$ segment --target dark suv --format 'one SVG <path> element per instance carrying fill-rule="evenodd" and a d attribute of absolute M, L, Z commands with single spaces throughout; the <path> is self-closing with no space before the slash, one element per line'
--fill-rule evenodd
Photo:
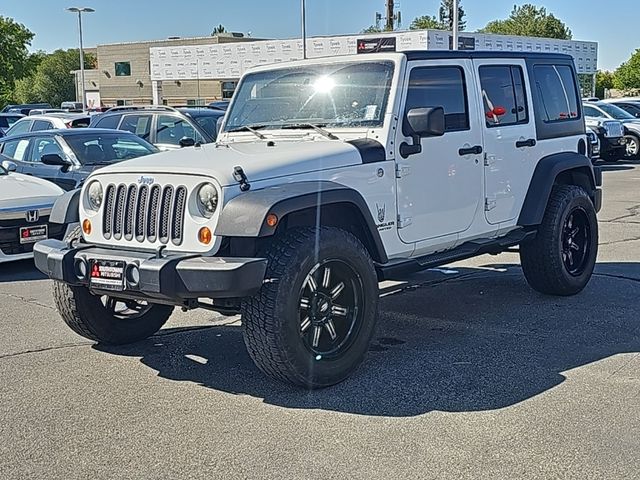
<path fill-rule="evenodd" d="M 211 143 L 215 141 L 217 134 L 217 122 L 226 113 L 218 109 L 203 107 L 175 108 L 164 106 L 139 107 L 133 106 L 124 106 L 122 107 L 115 107 L 102 114 L 94 116 L 89 127 L 125 130 L 135 134 L 162 150 L 174 149 L 199 143 Z"/>

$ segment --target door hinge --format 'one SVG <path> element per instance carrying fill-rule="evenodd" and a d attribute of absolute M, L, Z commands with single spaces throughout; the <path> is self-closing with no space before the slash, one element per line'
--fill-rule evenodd
<path fill-rule="evenodd" d="M 486 198 L 485 201 L 485 211 L 490 211 L 496 208 L 497 204 L 496 200 L 491 200 L 493 199 Z"/>
<path fill-rule="evenodd" d="M 486 154 L 485 152 L 484 160 L 484 164 L 485 166 L 489 166 L 493 165 L 496 161 L 496 156 L 494 155 Z"/>
<path fill-rule="evenodd" d="M 404 228 L 412 224 L 412 217 L 403 216 L 398 214 L 397 219 L 397 227 L 400 229 Z"/>
<path fill-rule="evenodd" d="M 397 164 L 396 165 L 396 178 L 400 178 L 408 176 L 410 173 L 411 169 L 409 165 Z"/>

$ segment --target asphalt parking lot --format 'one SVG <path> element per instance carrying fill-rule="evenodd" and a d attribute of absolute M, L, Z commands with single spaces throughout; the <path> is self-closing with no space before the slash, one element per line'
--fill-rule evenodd
<path fill-rule="evenodd" d="M 268 380 L 254 367 L 244 349 L 238 318 L 205 312 L 177 313 L 159 334 L 142 343 L 115 349 L 93 344 L 72 333 L 62 322 L 52 304 L 50 285 L 28 262 L 0 265 L 0 479 L 264 478 L 577 478 L 640 478 L 640 161 L 604 165 L 605 203 L 600 216 L 600 251 L 596 274 L 584 293 L 572 298 L 545 297 L 528 289 L 514 253 L 478 258 L 416 276 L 411 283 L 383 285 L 378 332 L 367 362 L 349 381 L 324 391 L 305 392 Z"/>

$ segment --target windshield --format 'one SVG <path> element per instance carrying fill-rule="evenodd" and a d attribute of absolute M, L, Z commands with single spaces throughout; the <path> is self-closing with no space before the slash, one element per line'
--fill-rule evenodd
<path fill-rule="evenodd" d="M 612 104 L 603 103 L 597 105 L 609 115 L 614 118 L 620 120 L 635 119 L 635 117 L 624 110 L 617 106 Z"/>
<path fill-rule="evenodd" d="M 132 134 L 107 133 L 98 135 L 92 133 L 85 135 L 69 135 L 64 138 L 78 160 L 84 165 L 98 165 L 114 163 L 124 160 L 136 158 L 158 152 L 157 148 L 136 136 Z"/>
<path fill-rule="evenodd" d="M 382 125 L 389 95 L 394 69 L 392 62 L 361 62 L 353 63 L 314 65 L 261 72 L 247 75 L 239 86 L 225 126 L 226 133 L 247 126 L 261 126 L 275 128 L 298 124 L 311 124 L 334 127 L 378 127 Z"/>

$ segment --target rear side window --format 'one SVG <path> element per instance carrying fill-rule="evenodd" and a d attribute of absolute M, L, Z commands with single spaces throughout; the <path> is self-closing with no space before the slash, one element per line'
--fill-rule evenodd
<path fill-rule="evenodd" d="M 533 69 L 536 86 L 540 94 L 543 106 L 541 113 L 545 123 L 573 120 L 579 118 L 579 110 L 578 106 L 579 98 L 573 71 L 568 65 L 535 65 Z"/>
<path fill-rule="evenodd" d="M 494 127 L 528 123 L 528 109 L 524 87 L 524 79 L 522 69 L 518 66 L 483 66 L 479 68 L 479 72 L 484 108 L 486 124 L 489 128 Z"/>
<path fill-rule="evenodd" d="M 149 140 L 151 125 L 152 115 L 124 115 L 121 123 L 119 129 L 128 131 L 146 140 Z"/>
<path fill-rule="evenodd" d="M 406 113 L 413 108 L 434 107 L 443 107 L 445 115 L 445 131 L 449 132 L 465 130 L 469 130 L 468 106 L 464 73 L 460 67 L 420 67 L 412 69 L 410 76 L 405 111 L 405 120 L 403 124 L 403 133 L 408 137 L 411 133 L 411 129 L 406 121 Z"/>
<path fill-rule="evenodd" d="M 85 117 L 87 118 L 80 118 L 76 119 L 71 122 L 71 128 L 85 128 L 89 126 L 90 122 L 90 117 Z"/>
<path fill-rule="evenodd" d="M 51 122 L 47 121 L 39 120 L 35 120 L 31 131 L 39 131 L 53 129 L 53 126 Z"/>
<path fill-rule="evenodd" d="M 97 119 L 92 127 L 98 128 L 113 129 L 117 129 L 120 121 L 121 117 L 120 115 L 108 115 Z"/>
<path fill-rule="evenodd" d="M 29 139 L 18 139 L 16 140 L 10 140 L 5 142 L 2 148 L 2 154 L 12 159 L 19 161 L 24 161 L 25 153 L 29 144 Z"/>

